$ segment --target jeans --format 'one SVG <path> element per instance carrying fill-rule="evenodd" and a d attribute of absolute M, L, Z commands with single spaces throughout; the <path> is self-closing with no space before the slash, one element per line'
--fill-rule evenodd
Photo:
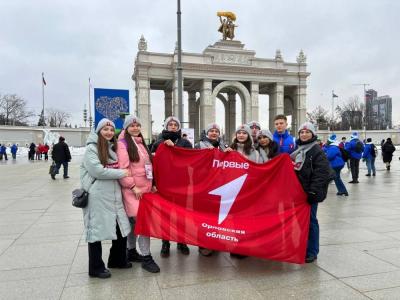
<path fill-rule="evenodd" d="M 359 175 L 359 159 L 351 158 L 350 159 L 350 165 L 352 177 L 353 181 L 358 181 Z"/>
<path fill-rule="evenodd" d="M 338 193 L 347 193 L 347 190 L 340 176 L 341 171 L 342 167 L 340 168 L 334 168 L 334 170 L 336 174 L 336 176 L 334 180 L 336 186 L 338 191 Z"/>
<path fill-rule="evenodd" d="M 68 176 L 68 162 L 56 162 L 56 174 L 60 173 L 59 172 L 60 167 L 61 169 L 61 165 L 63 165 L 63 172 L 64 170 L 63 175 L 64 177 Z"/>
<path fill-rule="evenodd" d="M 319 226 L 317 218 L 317 213 L 318 203 L 311 204 L 310 223 L 309 234 L 307 246 L 307 254 L 306 252 L 307 257 L 317 257 L 317 256 L 319 252 Z"/>
<path fill-rule="evenodd" d="M 371 170 L 373 175 L 377 174 L 376 173 L 375 164 L 375 158 L 370 158 L 372 159 L 366 159 L 366 163 L 368 170 L 368 174 L 371 174 Z"/>

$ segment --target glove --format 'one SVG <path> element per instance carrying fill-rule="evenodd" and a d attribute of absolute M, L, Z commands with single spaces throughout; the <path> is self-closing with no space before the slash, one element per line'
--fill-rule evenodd
<path fill-rule="evenodd" d="M 318 203 L 317 195 L 313 192 L 309 192 L 308 195 L 307 200 L 310 205 L 317 203 Z"/>

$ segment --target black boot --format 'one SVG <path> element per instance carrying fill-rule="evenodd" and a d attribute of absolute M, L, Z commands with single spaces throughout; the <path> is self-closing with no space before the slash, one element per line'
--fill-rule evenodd
<path fill-rule="evenodd" d="M 142 268 L 149 272 L 153 273 L 157 273 L 160 272 L 160 269 L 158 265 L 156 264 L 151 255 L 146 255 L 148 256 L 142 256 Z"/>
<path fill-rule="evenodd" d="M 187 245 L 182 243 L 178 243 L 177 245 L 177 249 L 183 254 L 185 255 L 189 255 L 190 251 Z"/>
<path fill-rule="evenodd" d="M 163 256 L 164 258 L 169 257 L 170 253 L 170 245 L 169 241 L 165 241 L 163 239 L 162 243 L 162 246 L 160 254 L 162 258 Z"/>
<path fill-rule="evenodd" d="M 143 256 L 139 254 L 135 248 L 131 249 L 127 249 L 127 260 L 131 262 L 142 262 L 143 260 Z"/>

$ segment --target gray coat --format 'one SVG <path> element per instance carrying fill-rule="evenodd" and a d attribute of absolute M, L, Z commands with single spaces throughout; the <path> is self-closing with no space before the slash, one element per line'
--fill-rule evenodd
<path fill-rule="evenodd" d="M 105 168 L 101 163 L 98 157 L 97 143 L 98 137 L 96 133 L 91 133 L 87 140 L 87 146 L 82 163 L 80 167 L 80 179 L 82 188 L 89 192 L 89 198 L 87 207 L 83 209 L 84 223 L 85 229 L 86 241 L 91 243 L 96 241 L 113 240 L 117 240 L 116 229 L 116 221 L 118 223 L 122 236 L 127 236 L 131 229 L 122 201 L 121 190 L 118 179 L 123 178 L 125 173 L 120 169 Z M 111 148 L 111 143 L 109 151 L 110 155 L 108 163 L 117 163 L 117 155 Z M 96 179 L 94 183 L 91 183 Z"/>

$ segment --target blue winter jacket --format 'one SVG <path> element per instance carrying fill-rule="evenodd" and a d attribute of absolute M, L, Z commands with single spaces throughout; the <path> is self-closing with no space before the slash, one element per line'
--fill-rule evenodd
<path fill-rule="evenodd" d="M 5 154 L 6 152 L 6 148 L 3 144 L 1 147 L 0 145 L 0 154 Z"/>
<path fill-rule="evenodd" d="M 345 165 L 345 161 L 343 160 L 341 152 L 338 146 L 333 144 L 329 145 L 325 145 L 323 148 L 324 151 L 329 161 L 332 168 L 334 169 L 341 168 Z"/>
<path fill-rule="evenodd" d="M 348 143 L 345 144 L 345 150 L 349 152 L 351 158 L 358 159 L 358 160 L 361 159 L 363 150 L 364 150 L 364 144 L 360 153 L 358 153 L 355 151 L 356 143 L 361 140 L 357 139 L 356 137 L 355 139 L 351 139 Z"/>
<path fill-rule="evenodd" d="M 18 149 L 18 147 L 14 144 L 13 144 L 10 149 L 10 150 L 12 154 L 16 154 Z"/>
<path fill-rule="evenodd" d="M 372 156 L 372 152 L 374 151 L 373 147 L 373 143 L 372 142 L 370 143 L 365 144 L 364 150 L 362 156 L 362 158 L 368 159 L 369 160 L 374 158 L 376 158 Z"/>
<path fill-rule="evenodd" d="M 279 152 L 282 153 L 287 153 L 289 154 L 293 152 L 296 146 L 295 141 L 295 139 L 289 134 L 287 130 L 284 130 L 286 131 L 282 134 L 279 134 L 276 130 L 273 135 L 273 140 L 278 143 L 279 147 Z"/>

